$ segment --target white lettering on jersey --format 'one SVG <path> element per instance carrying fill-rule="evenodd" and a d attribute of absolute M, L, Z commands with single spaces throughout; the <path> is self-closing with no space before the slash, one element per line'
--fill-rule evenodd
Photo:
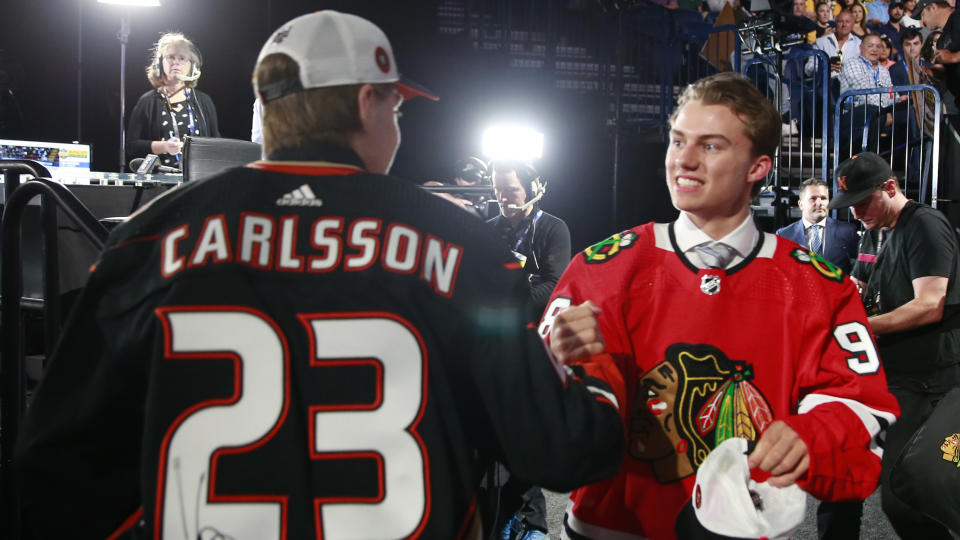
<path fill-rule="evenodd" d="M 314 222 L 311 242 L 313 247 L 322 252 L 323 256 L 309 256 L 309 272 L 328 272 L 339 265 L 342 251 L 340 235 L 343 231 L 344 221 L 342 217 L 327 217 L 318 219 Z"/>
<path fill-rule="evenodd" d="M 372 265 L 378 254 L 379 236 L 381 221 L 376 219 L 365 218 L 352 222 L 348 234 L 348 244 L 351 248 L 358 249 L 360 253 L 348 254 L 345 259 L 344 268 L 349 271 L 354 271 L 366 269 Z"/>
<path fill-rule="evenodd" d="M 387 236 L 382 263 L 385 269 L 403 274 L 415 272 L 420 245 L 420 237 L 417 231 L 405 225 L 399 224 L 391 224 L 387 230 Z"/>
<path fill-rule="evenodd" d="M 221 213 L 220 215 L 208 217 L 201 232 L 200 239 L 195 247 L 192 255 L 190 261 L 191 266 L 203 265 L 208 263 L 208 257 L 212 256 L 214 263 L 227 262 L 230 258 L 229 241 L 227 237 L 225 218 Z"/>
<path fill-rule="evenodd" d="M 447 244 L 441 239 L 428 234 L 423 261 L 423 268 L 422 277 L 427 283 L 431 284 L 436 292 L 448 297 L 452 294 L 463 248 L 454 244 Z"/>
<path fill-rule="evenodd" d="M 281 270 L 296 271 L 301 271 L 304 266 L 303 256 L 296 255 L 296 239 L 298 228 L 298 216 L 286 216 L 281 218 L 279 250 L 277 265 L 277 269 Z"/>
<path fill-rule="evenodd" d="M 240 232 L 240 262 L 254 266 L 264 268 L 271 268 L 271 258 L 274 223 L 271 217 L 267 216 L 244 213 L 241 217 Z"/>
<path fill-rule="evenodd" d="M 177 256 L 177 246 L 180 241 L 188 235 L 188 225 L 182 225 L 164 235 L 162 243 L 162 256 L 161 254 L 162 265 L 161 272 L 164 277 L 169 277 L 183 269 L 185 262 L 185 257 L 181 256 Z"/>
<path fill-rule="evenodd" d="M 383 269 L 400 274 L 416 274 L 438 294 L 448 297 L 452 296 L 463 251 L 462 247 L 432 235 L 424 235 L 414 227 L 401 223 L 390 223 L 384 228 L 381 219 L 361 218 L 349 223 L 341 216 L 323 216 L 312 222 L 308 246 L 302 253 L 298 251 L 299 215 L 275 216 L 245 212 L 240 215 L 237 235 L 232 240 L 229 234 L 230 226 L 224 214 L 208 216 L 188 258 L 180 254 L 181 244 L 190 238 L 189 225 L 182 225 L 162 236 L 161 272 L 164 277 L 170 277 L 188 267 L 235 262 L 267 270 L 324 273 L 336 270 L 351 271 L 366 270 L 378 262 Z"/>

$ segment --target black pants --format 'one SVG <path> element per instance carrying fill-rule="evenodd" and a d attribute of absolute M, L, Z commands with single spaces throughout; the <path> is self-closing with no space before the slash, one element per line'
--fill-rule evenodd
<path fill-rule="evenodd" d="M 949 388 L 936 387 L 919 382 L 907 380 L 890 381 L 890 390 L 900 404 L 901 414 L 896 423 L 888 429 L 885 441 L 881 477 L 881 493 L 883 510 L 897 534 L 902 538 L 914 538 L 951 540 L 952 536 L 944 526 L 922 514 L 893 494 L 889 483 L 890 472 L 901 452 L 915 432 L 919 429 Z"/>

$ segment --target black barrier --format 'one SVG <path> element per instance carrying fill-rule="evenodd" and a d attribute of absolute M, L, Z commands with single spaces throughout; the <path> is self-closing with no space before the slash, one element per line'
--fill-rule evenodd
<path fill-rule="evenodd" d="M 61 184 L 45 178 L 38 178 L 18 186 L 8 194 L 2 218 L 2 239 L 3 259 L 0 268 L 0 293 L 2 297 L 2 356 L 0 360 L 0 403 L 0 509 L 0 538 L 20 538 L 20 503 L 13 479 L 13 453 L 26 405 L 26 386 L 24 364 L 24 343 L 22 293 L 21 227 L 23 214 L 31 199 L 39 195 L 42 211 L 46 216 L 42 221 L 45 246 L 44 295 L 43 305 L 47 353 L 51 352 L 53 343 L 59 331 L 60 318 L 59 276 L 56 264 L 57 210 L 61 211 L 74 222 L 88 239 L 102 250 L 108 232 L 71 192 Z"/>

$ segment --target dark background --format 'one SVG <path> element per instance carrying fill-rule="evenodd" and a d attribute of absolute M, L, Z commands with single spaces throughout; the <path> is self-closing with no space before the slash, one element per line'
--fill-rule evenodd
<path fill-rule="evenodd" d="M 273 0 L 162 0 L 162 8 L 130 8 L 85 0 L 7 0 L 2 10 L 5 30 L 0 33 L 0 87 L 8 105 L 13 102 L 18 122 L 7 123 L 1 137 L 48 141 L 77 141 L 93 144 L 93 170 L 119 171 L 120 42 L 117 37 L 123 10 L 130 11 L 130 33 L 126 51 L 126 107 L 128 114 L 141 94 L 151 89 L 144 73 L 151 46 L 164 31 L 182 31 L 195 42 L 204 57 L 199 88 L 214 98 L 223 137 L 249 139 L 253 96 L 249 79 L 260 47 L 274 29 L 295 16 L 319 9 L 335 9 L 363 16 L 381 27 L 391 40 L 401 73 L 440 95 L 439 103 L 417 98 L 403 105 L 402 142 L 391 174 L 419 181 L 450 179 L 454 160 L 479 153 L 482 128 L 500 119 L 528 122 L 546 134 L 544 156 L 535 164 L 550 186 L 542 207 L 565 220 L 570 227 L 575 251 L 608 235 L 641 222 L 674 218 L 662 173 L 664 144 L 655 138 L 622 132 L 620 169 L 616 198 L 613 191 L 614 150 L 610 93 L 557 89 L 556 77 L 549 69 L 523 70 L 511 68 L 508 54 L 477 51 L 466 32 L 452 35 L 440 31 L 438 13 L 442 0 L 277 1 Z M 527 9 L 529 21 L 536 21 L 537 4 L 556 19 L 550 22 L 562 35 L 567 27 L 580 30 L 557 38 L 576 40 L 593 50 L 611 50 L 615 17 L 596 2 L 568 0 L 536 0 L 525 2 L 499 2 L 500 7 Z"/>

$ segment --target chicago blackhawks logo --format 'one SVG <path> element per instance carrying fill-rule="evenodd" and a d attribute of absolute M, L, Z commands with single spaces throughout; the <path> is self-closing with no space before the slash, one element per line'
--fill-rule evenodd
<path fill-rule="evenodd" d="M 727 358 L 723 352 L 710 345 L 681 344 L 668 346 L 665 360 L 644 374 L 638 382 L 631 415 L 628 452 L 636 459 L 650 462 L 658 482 L 667 483 L 693 475 L 711 450 L 725 440 L 734 437 L 756 440 L 760 434 L 773 420 L 773 413 L 768 403 L 751 381 L 754 376 L 752 364 Z"/>
<path fill-rule="evenodd" d="M 946 461 L 954 463 L 960 469 L 960 433 L 956 433 L 946 437 L 943 444 L 939 449 L 943 452 L 942 459 Z"/>
<path fill-rule="evenodd" d="M 803 264 L 808 264 L 812 266 L 823 276 L 833 281 L 842 282 L 843 278 L 843 274 L 842 270 L 819 255 L 812 252 L 804 250 L 800 248 L 796 248 L 791 251 L 791 255 L 794 259 Z"/>
<path fill-rule="evenodd" d="M 585 249 L 584 254 L 585 262 L 592 264 L 605 262 L 611 259 L 621 251 L 634 245 L 637 239 L 637 235 L 631 231 L 625 231 L 614 235 Z"/>

